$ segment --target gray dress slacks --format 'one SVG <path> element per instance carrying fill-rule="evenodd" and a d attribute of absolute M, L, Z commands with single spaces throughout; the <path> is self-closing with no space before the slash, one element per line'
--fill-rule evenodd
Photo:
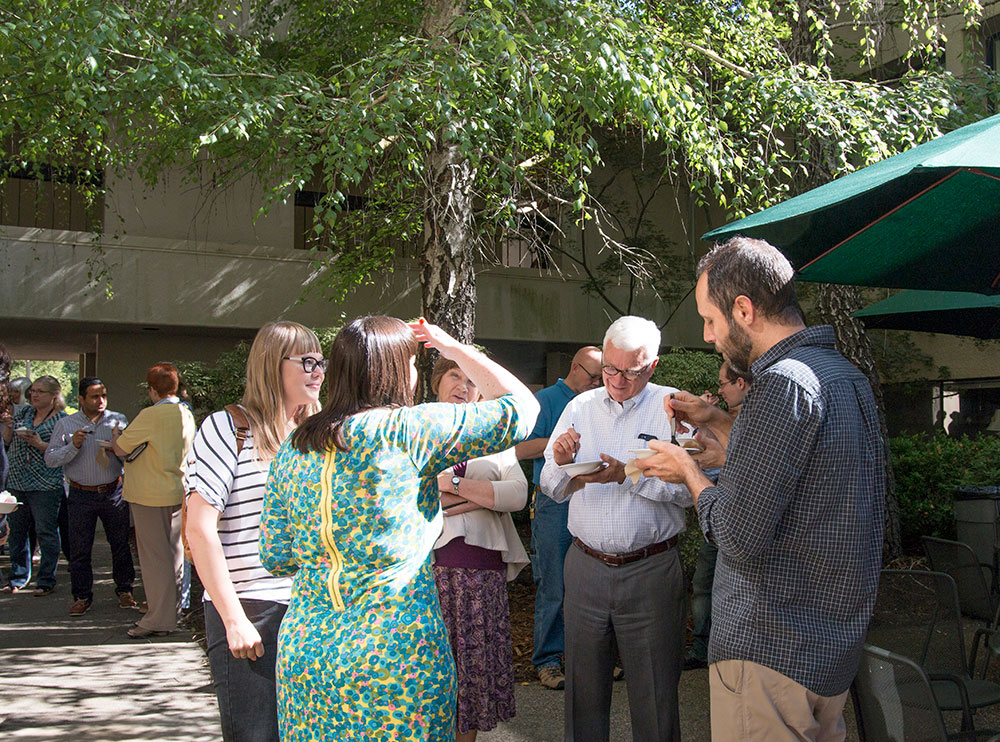
<path fill-rule="evenodd" d="M 686 619 L 686 590 L 677 547 L 623 566 L 609 566 L 573 545 L 569 548 L 564 567 L 565 590 L 564 609 L 566 644 L 565 742 L 607 742 L 609 738 L 611 693 L 616 645 L 625 674 L 634 742 L 679 742 L 678 692 Z"/>

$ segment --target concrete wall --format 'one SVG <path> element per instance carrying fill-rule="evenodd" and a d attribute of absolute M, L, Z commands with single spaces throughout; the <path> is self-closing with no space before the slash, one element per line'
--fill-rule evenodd
<path fill-rule="evenodd" d="M 418 277 L 414 264 L 399 263 L 394 271 L 375 276 L 371 285 L 360 287 L 343 302 L 327 301 L 322 295 L 319 276 L 309 256 L 299 251 L 142 237 L 88 239 L 80 233 L 6 227 L 0 235 L 0 263 L 4 290 L 0 291 L 0 316 L 10 321 L 59 321 L 139 328 L 148 327 L 199 328 L 199 332 L 254 329 L 274 318 L 293 319 L 315 327 L 339 324 L 342 313 L 351 316 L 366 312 L 383 312 L 406 318 L 419 314 L 420 300 Z M 478 278 L 477 336 L 502 340 L 588 342 L 602 335 L 612 313 L 607 305 L 582 293 L 582 281 L 541 275 L 533 269 L 485 267 Z M 679 345 L 700 344 L 700 329 L 689 307 L 679 313 L 692 321 L 672 323 L 664 343 Z M 657 299 L 644 295 L 634 303 L 633 311 L 662 321 L 667 310 Z M 114 294 L 109 298 L 87 278 L 96 268 L 105 270 Z"/>
<path fill-rule="evenodd" d="M 241 338 L 229 336 L 202 336 L 195 334 L 176 334 L 141 330 L 137 332 L 117 332 L 99 333 L 96 372 L 109 388 L 109 407 L 124 413 L 131 419 L 141 408 L 143 401 L 148 399 L 145 389 L 146 372 L 154 363 L 199 360 L 209 363 L 214 362 L 221 353 L 234 347 Z"/>
<path fill-rule="evenodd" d="M 246 178 L 225 187 L 215 187 L 218 180 L 211 167 L 206 164 L 200 168 L 196 179 L 179 169 L 169 170 L 155 187 L 150 188 L 135 174 L 123 176 L 111 174 L 106 179 L 108 194 L 105 204 L 105 231 L 110 236 L 149 237 L 202 244 L 213 243 L 238 246 L 241 251 L 248 247 L 270 246 L 287 250 L 292 248 L 294 212 L 290 193 L 288 202 L 274 204 L 265 215 L 258 217 L 257 213 L 263 202 L 264 189 L 258 181 Z"/>

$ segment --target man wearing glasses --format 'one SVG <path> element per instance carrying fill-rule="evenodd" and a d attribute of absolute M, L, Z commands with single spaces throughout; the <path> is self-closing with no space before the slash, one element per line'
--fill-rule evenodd
<path fill-rule="evenodd" d="M 534 607 L 534 647 L 532 659 L 542 685 L 553 690 L 564 689 L 565 679 L 561 666 L 564 649 L 563 602 L 563 565 L 571 540 L 567 526 L 568 502 L 558 503 L 545 495 L 539 484 L 544 461 L 542 455 L 557 420 L 568 403 L 580 393 L 598 387 L 602 380 L 600 348 L 586 345 L 575 353 L 568 376 L 534 394 L 542 409 L 530 437 L 515 447 L 518 460 L 533 459 L 534 501 L 532 519 L 532 570 L 536 588 Z"/>
<path fill-rule="evenodd" d="M 711 626 L 711 603 L 718 549 L 715 545 L 706 539 L 702 539 L 695 571 L 692 580 L 692 591 L 691 608 L 693 628 L 692 633 L 692 642 L 684 661 L 683 670 L 707 668 L 708 645 Z M 749 371 L 740 371 L 733 368 L 729 361 L 724 361 L 720 368 L 718 378 L 718 396 L 706 391 L 702 398 L 713 405 L 719 405 L 720 398 L 725 403 L 730 415 L 734 417 L 738 414 L 753 378 Z M 713 468 L 704 472 L 713 482 L 718 478 L 719 468 Z"/>
<path fill-rule="evenodd" d="M 647 448 L 651 439 L 671 439 L 670 423 L 662 412 L 665 397 L 676 390 L 648 382 L 658 362 L 660 331 L 653 322 L 631 315 L 616 320 L 605 333 L 602 362 L 604 387 L 580 394 L 566 405 L 546 448 L 540 487 L 556 502 L 569 501 L 568 527 L 574 539 L 564 565 L 565 590 L 566 678 L 565 739 L 577 742 L 608 739 L 615 647 L 625 672 L 634 740 L 679 740 L 678 690 L 686 618 L 685 584 L 676 543 L 685 526 L 685 509 L 693 503 L 686 488 L 652 479 L 632 480 L 625 475 L 625 461 L 635 456 L 630 451 Z M 562 468 L 573 463 L 599 462 L 590 474 Z"/>

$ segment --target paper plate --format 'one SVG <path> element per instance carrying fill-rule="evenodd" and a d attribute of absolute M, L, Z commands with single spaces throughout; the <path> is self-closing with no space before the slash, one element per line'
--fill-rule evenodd
<path fill-rule="evenodd" d="M 559 468 L 571 477 L 592 473 L 600 470 L 605 467 L 604 461 L 596 460 L 598 461 L 580 462 L 574 462 L 559 466 Z"/>
<path fill-rule="evenodd" d="M 652 455 L 656 453 L 653 449 L 647 448 L 643 448 L 641 449 L 629 449 L 628 453 L 632 454 L 635 459 L 640 459 L 645 458 Z"/>

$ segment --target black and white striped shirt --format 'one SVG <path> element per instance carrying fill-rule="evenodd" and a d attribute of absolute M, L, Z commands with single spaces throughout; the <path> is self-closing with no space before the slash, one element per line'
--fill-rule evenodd
<path fill-rule="evenodd" d="M 237 458 L 235 426 L 230 415 L 224 410 L 211 414 L 202 424 L 194 440 L 188 468 L 188 490 L 196 493 L 221 513 L 218 525 L 218 531 L 232 582 L 239 598 L 289 603 L 292 578 L 273 576 L 264 569 L 260 560 L 258 546 L 262 506 L 269 465 L 258 459 L 252 435 L 248 436 Z M 205 599 L 211 600 L 206 590 Z"/>

